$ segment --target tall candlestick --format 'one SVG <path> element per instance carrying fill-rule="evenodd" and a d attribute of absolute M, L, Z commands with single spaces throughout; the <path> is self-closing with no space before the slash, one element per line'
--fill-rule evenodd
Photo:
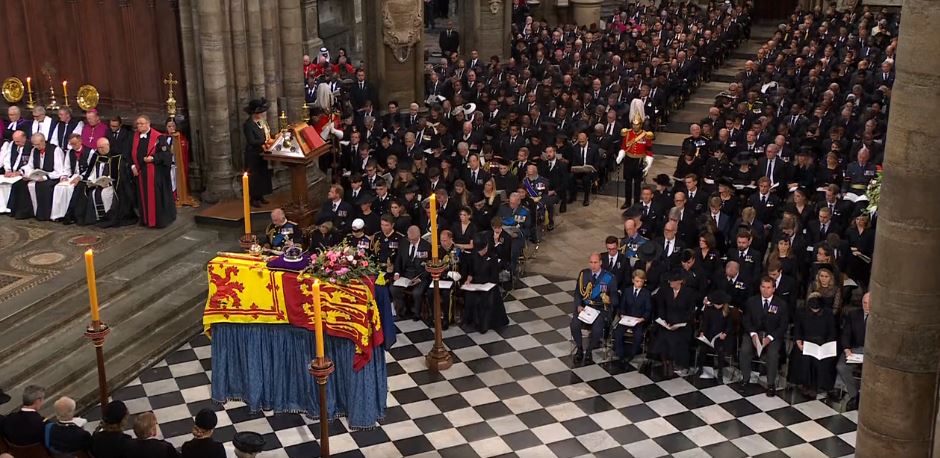
<path fill-rule="evenodd" d="M 31 77 L 27 77 L 26 80 L 27 86 L 27 90 L 28 92 L 32 92 L 31 85 Z"/>
<path fill-rule="evenodd" d="M 67 81 L 63 81 L 62 83 L 63 91 L 63 96 L 67 101 L 68 97 L 67 86 Z"/>
<path fill-rule="evenodd" d="M 243 202 L 244 224 L 245 235 L 251 235 L 251 220 L 250 205 L 249 184 L 249 180 L 248 173 L 244 172 L 242 180 L 243 190 Z"/>
<path fill-rule="evenodd" d="M 99 306 L 96 285 L 96 280 L 94 262 L 93 251 L 89 249 L 84 253 L 86 269 L 86 277 L 89 294 L 91 316 L 92 322 L 100 322 Z"/>
<path fill-rule="evenodd" d="M 324 332 L 322 320 L 321 297 L 319 280 L 315 280 L 313 285 L 314 303 L 314 313 L 316 341 L 316 354 L 317 358 L 323 358 L 324 354 L 324 339 L 323 334 Z"/>
<path fill-rule="evenodd" d="M 430 213 L 431 229 L 432 259 L 437 260 L 439 256 L 438 248 L 439 244 L 438 240 L 437 219 L 437 211 L 436 194 L 432 193 L 430 197 Z"/>

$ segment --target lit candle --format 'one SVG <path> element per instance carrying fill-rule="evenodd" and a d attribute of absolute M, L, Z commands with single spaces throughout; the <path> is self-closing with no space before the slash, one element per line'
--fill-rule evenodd
<path fill-rule="evenodd" d="M 63 81 L 62 83 L 63 91 L 63 95 L 66 100 L 68 97 L 67 85 L 67 81 Z"/>
<path fill-rule="evenodd" d="M 243 190 L 243 202 L 244 224 L 245 235 L 251 235 L 251 218 L 250 207 L 249 184 L 249 180 L 248 173 L 244 172 L 242 180 Z"/>
<path fill-rule="evenodd" d="M 96 285 L 96 280 L 94 262 L 93 251 L 89 249 L 84 253 L 86 269 L 86 276 L 90 302 L 91 318 L 93 322 L 100 322 L 99 306 Z"/>
<path fill-rule="evenodd" d="M 314 303 L 314 311 L 316 346 L 316 354 L 317 358 L 323 358 L 324 354 L 324 339 L 323 334 L 324 332 L 322 318 L 320 284 L 318 279 L 315 280 L 313 285 Z"/>
<path fill-rule="evenodd" d="M 26 80 L 27 86 L 27 90 L 28 92 L 32 92 L 31 85 L 31 77 L 27 77 Z"/>
<path fill-rule="evenodd" d="M 437 214 L 436 194 L 432 193 L 430 197 L 430 213 L 431 229 L 432 259 L 437 260 L 439 255 L 438 250 L 438 245 Z"/>

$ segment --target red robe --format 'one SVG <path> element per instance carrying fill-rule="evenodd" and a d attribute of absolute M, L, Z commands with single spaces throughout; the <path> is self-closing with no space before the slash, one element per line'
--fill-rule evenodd
<path fill-rule="evenodd" d="M 175 220 L 176 213 L 175 200 L 173 196 L 170 178 L 170 168 L 173 158 L 173 154 L 166 142 L 163 134 L 155 129 L 151 129 L 145 151 L 140 146 L 140 133 L 135 131 L 131 153 L 133 164 L 138 172 L 137 180 L 141 218 L 141 223 L 149 227 L 165 227 Z M 152 157 L 154 161 L 148 162 L 143 161 L 147 157 Z"/>

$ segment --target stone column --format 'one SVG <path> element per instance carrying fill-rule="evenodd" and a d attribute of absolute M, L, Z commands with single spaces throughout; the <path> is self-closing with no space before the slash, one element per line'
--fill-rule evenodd
<path fill-rule="evenodd" d="M 323 44 L 323 40 L 319 37 L 319 23 L 318 0 L 302 0 L 303 20 L 303 40 L 305 52 L 313 57 L 318 53 L 319 49 Z"/>
<path fill-rule="evenodd" d="M 206 168 L 206 194 L 202 198 L 210 203 L 232 194 L 231 178 L 234 174 L 232 167 L 232 148 L 230 130 L 230 115 L 225 54 L 222 37 L 224 19 L 222 0 L 201 0 L 195 2 L 199 29 L 198 41 L 204 106 L 205 111 L 204 138 L 204 146 L 208 148 Z"/>
<path fill-rule="evenodd" d="M 460 20 L 458 24 L 461 37 L 461 56 L 468 56 L 470 51 L 475 49 L 479 52 L 481 60 L 488 63 L 490 57 L 496 55 L 504 62 L 510 54 L 510 46 L 511 42 L 508 37 L 511 29 L 512 12 L 511 7 L 511 1 L 503 0 L 463 0 L 459 6 L 460 10 Z"/>
<path fill-rule="evenodd" d="M 907 0 L 901 12 L 904 25 L 900 30 L 896 79 L 892 93 L 882 195 L 879 205 L 873 272 L 871 281 L 872 312 L 867 329 L 856 454 L 861 457 L 922 457 L 930 455 L 937 416 L 938 377 L 940 360 L 935 351 L 940 345 L 940 271 L 937 263 L 940 258 L 940 194 L 933 191 L 940 168 L 934 150 L 940 139 L 935 121 L 940 115 L 940 43 L 921 32 L 940 23 L 940 3 L 934 0 Z"/>
<path fill-rule="evenodd" d="M 304 82 L 302 66 L 303 47 L 302 38 L 301 11 L 300 0 L 279 0 L 279 13 L 281 42 L 280 47 L 282 79 L 282 93 L 287 102 L 287 106 L 281 108 L 287 112 L 288 119 L 293 123 L 302 117 L 302 106 L 304 102 Z"/>
<path fill-rule="evenodd" d="M 589 26 L 592 24 L 599 24 L 600 19 L 601 6 L 604 0 L 569 0 L 573 11 L 574 22 L 580 26 Z"/>
<path fill-rule="evenodd" d="M 370 12 L 366 16 L 366 53 L 367 79 L 377 86 L 378 92 L 378 110 L 390 100 L 396 100 L 403 105 L 423 98 L 423 49 L 421 42 L 423 35 L 423 0 L 365 0 L 364 11 Z"/>

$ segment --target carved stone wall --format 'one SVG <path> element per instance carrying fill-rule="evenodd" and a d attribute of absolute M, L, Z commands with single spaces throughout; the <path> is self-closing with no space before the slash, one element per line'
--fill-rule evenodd
<path fill-rule="evenodd" d="M 494 55 L 499 56 L 502 61 L 509 57 L 510 41 L 508 37 L 511 25 L 511 0 L 464 0 L 459 3 L 461 22 L 460 20 L 461 50 L 478 50 L 482 59 L 488 61 L 489 57 Z"/>
<path fill-rule="evenodd" d="M 373 13 L 365 14 L 365 55 L 368 80 L 375 84 L 378 90 L 379 110 L 390 100 L 397 100 L 401 105 L 423 98 L 423 78 L 424 64 L 422 40 L 423 36 L 423 7 L 422 0 L 363 0 L 363 11 Z"/>

